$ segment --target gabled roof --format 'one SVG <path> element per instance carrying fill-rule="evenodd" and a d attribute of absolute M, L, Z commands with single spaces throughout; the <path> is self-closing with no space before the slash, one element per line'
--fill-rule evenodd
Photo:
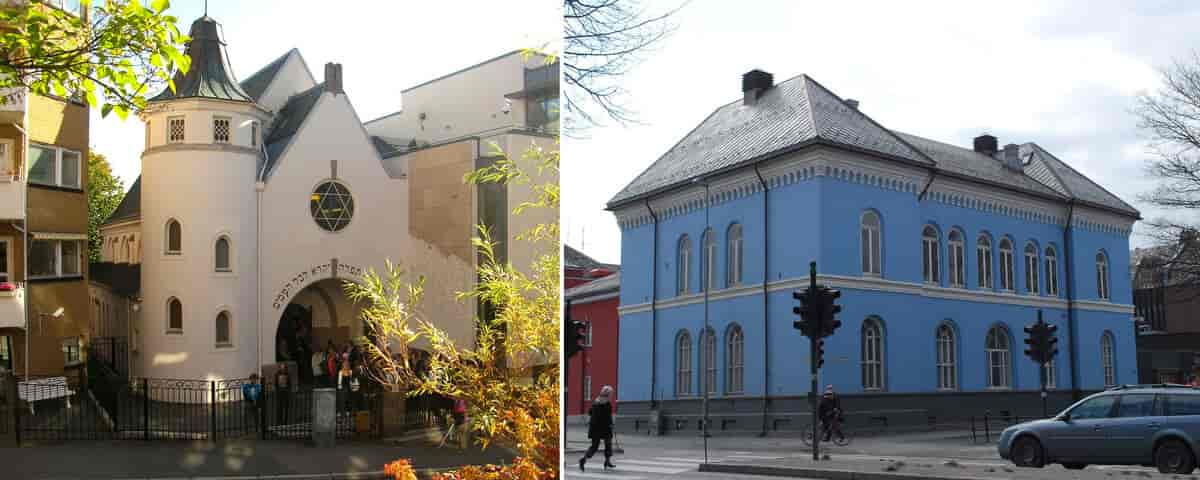
<path fill-rule="evenodd" d="M 721 106 L 608 202 L 610 207 L 656 191 L 684 184 L 694 178 L 738 166 L 765 155 L 808 144 L 821 142 L 875 153 L 882 156 L 929 166 L 935 164 L 928 157 L 856 109 L 846 105 L 844 101 L 805 74 L 782 82 L 767 90 L 750 106 L 740 100 Z"/>
<path fill-rule="evenodd" d="M 580 251 L 565 244 L 563 246 L 564 252 L 563 256 L 564 260 L 564 267 L 569 268 L 576 268 L 588 271 L 597 268 L 607 268 L 611 270 L 616 270 L 620 265 L 602 263 L 594 259 Z"/>
<path fill-rule="evenodd" d="M 279 72 L 289 56 L 298 50 L 293 48 L 263 67 L 258 71 L 248 77 L 240 83 L 241 88 L 257 102 L 275 77 Z"/>
<path fill-rule="evenodd" d="M 1027 149 L 1029 156 L 1025 171 L 1030 177 L 1034 178 L 1067 197 L 1114 210 L 1140 218 L 1140 212 L 1135 208 L 1094 182 L 1036 144 L 1030 143 L 1023 146 L 1022 151 L 1023 157 Z"/>
<path fill-rule="evenodd" d="M 173 93 L 168 87 L 148 101 L 153 102 L 184 98 L 208 98 L 244 102 L 254 101 L 238 84 L 234 79 L 219 31 L 219 23 L 206 15 L 194 21 L 189 32 L 191 39 L 188 43 L 186 53 L 191 59 L 191 65 L 186 74 L 176 73 L 173 81 L 176 89 Z"/>
<path fill-rule="evenodd" d="M 117 207 L 104 222 L 104 224 L 114 223 L 119 221 L 137 218 L 140 216 L 140 174 L 126 193 Z"/>
<path fill-rule="evenodd" d="M 325 90 L 325 84 L 321 83 L 307 90 L 292 96 L 279 111 L 264 143 L 266 150 L 266 163 L 263 175 L 269 174 L 281 155 L 289 144 L 297 131 L 304 122 Z"/>

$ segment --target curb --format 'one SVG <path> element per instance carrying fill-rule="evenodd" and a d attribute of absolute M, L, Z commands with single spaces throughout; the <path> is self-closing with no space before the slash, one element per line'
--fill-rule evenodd
<path fill-rule="evenodd" d="M 149 477 L 114 477 L 114 480 L 235 480 L 392 480 L 391 476 L 386 475 L 384 471 L 376 471 L 352 473 L 293 474 L 238 475 L 226 476 Z M 418 479 L 430 479 L 433 474 L 464 467 L 465 466 L 436 469 L 414 469 Z"/>
<path fill-rule="evenodd" d="M 850 470 L 810 468 L 802 467 L 787 467 L 721 464 L 699 464 L 699 472 L 739 474 L 784 477 L 800 477 L 833 480 L 954 480 L 1004 479 L 1008 477 L 991 477 L 931 476 L 927 474 L 883 472 L 869 472 Z"/>

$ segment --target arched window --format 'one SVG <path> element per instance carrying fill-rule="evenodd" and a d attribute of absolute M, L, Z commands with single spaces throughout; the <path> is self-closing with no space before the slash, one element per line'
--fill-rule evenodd
<path fill-rule="evenodd" d="M 231 332 L 231 319 L 230 314 L 226 311 L 222 311 L 217 316 L 215 322 L 215 346 L 219 348 L 225 348 L 232 347 Z"/>
<path fill-rule="evenodd" d="M 716 285 L 716 277 L 714 269 L 716 258 L 716 244 L 713 232 L 711 228 L 705 230 L 702 236 L 702 257 L 701 272 L 703 276 L 702 281 L 702 289 L 706 291 L 710 290 Z"/>
<path fill-rule="evenodd" d="M 1013 271 L 1014 267 L 1013 254 L 1013 246 L 1009 239 L 1005 238 L 1000 241 L 999 247 L 1000 257 L 1000 290 L 1014 291 L 1014 276 Z"/>
<path fill-rule="evenodd" d="M 702 348 L 701 357 L 702 372 L 704 376 L 702 383 L 709 394 L 716 393 L 717 377 L 716 350 L 716 341 L 715 334 L 710 327 L 702 332 Z"/>
<path fill-rule="evenodd" d="M 217 239 L 214 247 L 215 267 L 215 271 L 220 272 L 231 272 L 230 249 L 230 242 L 227 236 L 222 236 Z"/>
<path fill-rule="evenodd" d="M 167 330 L 168 333 L 182 333 L 183 327 L 183 313 L 182 304 L 180 300 L 174 297 L 170 297 L 167 302 L 168 319 Z"/>
<path fill-rule="evenodd" d="M 174 219 L 170 219 L 167 223 L 166 228 L 166 238 L 165 253 L 169 255 L 177 255 L 181 254 L 182 235 L 180 222 Z"/>
<path fill-rule="evenodd" d="M 1116 385 L 1115 373 L 1114 354 L 1114 339 L 1111 331 L 1106 331 L 1102 334 L 1101 343 L 1101 351 L 1104 382 L 1104 387 L 1110 387 Z"/>
<path fill-rule="evenodd" d="M 863 213 L 860 221 L 861 225 L 861 252 L 862 272 L 865 274 L 877 275 L 881 274 L 881 225 L 879 216 L 874 211 L 868 211 Z"/>
<path fill-rule="evenodd" d="M 1045 373 L 1047 390 L 1056 388 L 1056 381 L 1057 373 L 1055 360 L 1052 359 L 1041 367 Z"/>
<path fill-rule="evenodd" d="M 677 335 L 676 350 L 676 396 L 683 397 L 691 394 L 691 377 L 692 373 L 691 364 L 691 345 L 690 336 L 687 331 L 682 331 Z"/>
<path fill-rule="evenodd" d="M 953 390 L 957 389 L 956 348 L 956 343 L 954 329 L 948 324 L 944 323 L 938 327 L 936 334 L 937 354 L 938 390 Z"/>
<path fill-rule="evenodd" d="M 1100 299 L 1108 300 L 1110 298 L 1109 293 L 1109 285 L 1108 264 L 1106 256 L 1103 251 L 1097 253 L 1096 258 L 1097 286 L 1097 292 Z"/>
<path fill-rule="evenodd" d="M 928 225 L 923 228 L 922 240 L 923 275 L 925 283 L 940 283 L 939 260 L 939 236 L 937 230 L 933 227 Z"/>
<path fill-rule="evenodd" d="M 948 252 L 949 272 L 950 276 L 949 281 L 951 286 L 961 288 L 965 287 L 965 254 L 964 239 L 962 233 L 957 230 L 952 230 L 948 236 Z"/>
<path fill-rule="evenodd" d="M 884 371 L 883 350 L 883 333 L 881 323 L 873 317 L 865 320 L 862 327 L 861 337 L 862 345 L 862 382 L 864 390 L 879 390 L 883 388 Z"/>
<path fill-rule="evenodd" d="M 135 263 L 133 259 L 132 251 L 133 243 L 132 237 L 126 237 L 123 242 L 124 246 L 124 261 L 131 264 Z"/>
<path fill-rule="evenodd" d="M 728 228 L 727 235 L 727 287 L 736 286 L 742 284 L 743 256 L 743 243 L 742 228 L 740 224 L 734 223 Z"/>
<path fill-rule="evenodd" d="M 981 234 L 977 239 L 977 261 L 978 283 L 979 288 L 984 289 L 992 289 L 994 285 L 993 280 L 993 264 L 992 251 L 990 239 L 986 234 Z"/>
<path fill-rule="evenodd" d="M 726 393 L 733 394 L 740 394 L 744 392 L 744 335 L 742 329 L 738 324 L 733 324 L 728 330 L 726 336 Z"/>
<path fill-rule="evenodd" d="M 985 352 L 988 360 L 987 387 L 994 389 L 1004 389 L 1011 388 L 1011 350 L 1008 332 L 1001 326 L 992 326 L 987 335 Z"/>
<path fill-rule="evenodd" d="M 689 290 L 688 286 L 690 265 L 691 249 L 691 243 L 689 238 L 686 234 L 681 237 L 678 244 L 677 267 L 677 293 L 681 295 L 687 294 Z"/>
<path fill-rule="evenodd" d="M 1051 246 L 1047 246 L 1044 257 L 1046 286 L 1046 294 L 1053 296 L 1058 296 L 1057 258 L 1055 249 Z"/>
<path fill-rule="evenodd" d="M 1040 282 L 1038 276 L 1039 267 L 1038 248 L 1031 242 L 1026 244 L 1024 251 L 1024 260 L 1025 276 L 1027 293 L 1034 295 L 1038 294 Z"/>

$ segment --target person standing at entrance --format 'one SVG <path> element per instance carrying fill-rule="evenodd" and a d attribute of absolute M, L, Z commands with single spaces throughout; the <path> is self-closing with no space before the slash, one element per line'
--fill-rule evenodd
<path fill-rule="evenodd" d="M 588 435 L 592 443 L 584 455 L 578 462 L 580 470 L 584 472 L 586 462 L 597 452 L 600 442 L 604 442 L 604 453 L 605 457 L 604 468 L 616 468 L 611 462 L 613 429 L 612 406 L 610 399 L 612 392 L 612 387 L 605 384 L 589 410 L 589 426 Z"/>
<path fill-rule="evenodd" d="M 324 353 L 314 345 L 311 360 L 311 369 L 313 377 L 313 385 L 319 387 L 326 386 L 325 363 Z"/>
<path fill-rule="evenodd" d="M 288 363 L 280 363 L 280 367 L 275 376 L 276 406 L 276 419 L 278 424 L 282 425 L 287 424 L 289 415 L 291 386 L 292 380 L 288 370 Z"/>
<path fill-rule="evenodd" d="M 258 431 L 258 422 L 260 414 L 260 402 L 262 387 L 258 380 L 258 374 L 252 372 L 249 376 L 249 381 L 241 386 L 245 404 L 244 414 L 250 418 L 249 424 L 254 425 L 254 431 Z"/>
<path fill-rule="evenodd" d="M 348 360 L 342 361 L 342 367 L 337 376 L 338 399 L 342 402 L 342 409 L 349 415 L 352 411 L 350 401 L 351 381 L 353 377 L 353 373 Z"/>

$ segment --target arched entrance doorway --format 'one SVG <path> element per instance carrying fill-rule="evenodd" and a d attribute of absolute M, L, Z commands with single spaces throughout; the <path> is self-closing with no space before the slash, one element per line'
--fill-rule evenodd
<path fill-rule="evenodd" d="M 282 309 L 275 335 L 275 362 L 295 362 L 297 379 L 303 384 L 311 384 L 313 379 L 311 360 L 314 349 L 323 351 L 332 346 L 339 352 L 350 345 L 353 339 L 363 335 L 364 330 L 360 318 L 361 306 L 353 303 L 344 292 L 344 279 L 328 278 L 307 285 Z"/>

